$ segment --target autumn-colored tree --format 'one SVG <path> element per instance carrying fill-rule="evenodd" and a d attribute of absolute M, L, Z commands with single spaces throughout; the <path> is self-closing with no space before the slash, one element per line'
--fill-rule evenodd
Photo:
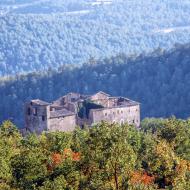
<path fill-rule="evenodd" d="M 75 161 L 80 161 L 81 157 L 81 154 L 78 152 L 73 152 L 72 155 L 72 160 Z"/>
<path fill-rule="evenodd" d="M 128 126 L 119 127 L 116 124 L 110 125 L 107 123 L 102 123 L 97 126 L 88 130 L 88 135 L 85 135 L 84 140 L 85 138 L 85 142 L 80 145 L 77 145 L 79 148 L 83 158 L 81 159 L 80 164 L 83 179 L 83 183 L 87 185 L 88 188 L 103 189 L 120 189 L 124 184 L 128 180 L 130 171 L 133 170 L 134 164 L 135 166 L 136 156 L 131 146 L 127 140 Z M 79 133 L 78 139 L 81 139 L 80 135 L 84 136 L 85 131 L 83 134 Z"/>
<path fill-rule="evenodd" d="M 57 153 L 53 153 L 51 156 L 52 161 L 54 166 L 55 166 L 59 165 L 62 161 L 62 157 L 61 154 Z"/>
<path fill-rule="evenodd" d="M 145 185 L 149 186 L 147 185 L 152 185 L 154 183 L 155 177 L 153 176 L 148 175 L 146 172 L 137 171 L 133 171 L 131 174 L 131 177 L 130 182 L 133 184 L 141 184 Z"/>
<path fill-rule="evenodd" d="M 15 127 L 11 122 L 7 121 L 1 125 L 0 130 L 0 189 L 5 190 L 92 190 L 96 189 L 103 190 L 154 190 L 158 189 L 185 190 L 190 189 L 190 181 L 189 136 L 190 120 L 178 120 L 174 118 L 169 119 L 162 119 L 162 121 L 155 124 L 156 120 L 147 120 L 143 124 L 146 130 L 133 127 L 126 124 L 121 126 L 104 122 L 96 125 L 90 128 L 86 128 L 82 130 L 78 128 L 73 132 L 67 133 L 62 132 L 48 133 L 44 133 L 39 136 L 31 134 L 23 138 Z M 148 130 L 150 129 L 153 121 L 154 130 Z"/>

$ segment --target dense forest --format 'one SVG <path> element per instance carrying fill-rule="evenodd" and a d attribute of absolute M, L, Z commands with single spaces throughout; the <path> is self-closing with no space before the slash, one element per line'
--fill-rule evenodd
<path fill-rule="evenodd" d="M 31 134 L 23 138 L 16 127 L 9 121 L 4 122 L 0 127 L 0 189 L 3 190 L 98 190 L 161 190 L 190 190 L 190 120 L 178 120 L 174 118 L 168 119 L 146 119 L 142 122 L 140 130 L 126 124 L 121 126 L 114 124 L 101 123 L 93 127 L 82 130 L 78 129 L 70 133 L 59 132 L 45 133 L 39 136 Z"/>
<path fill-rule="evenodd" d="M 189 0 L 185 0 L 181 1 L 177 0 L 170 1 L 166 0 L 137 0 L 133 1 L 119 0 L 113 0 L 111 4 L 105 5 L 93 6 L 93 1 L 64 0 L 54 1 L 14 0 L 7 1 L 3 0 L 0 5 L 0 76 L 22 73 L 33 71 L 46 70 L 49 68 L 57 68 L 64 64 L 81 64 L 87 61 L 91 57 L 98 59 L 113 56 L 124 52 L 126 55 L 137 54 L 145 52 L 150 52 L 159 47 L 169 49 L 176 43 L 187 43 L 190 39 L 190 11 L 189 13 L 190 5 Z"/>
<path fill-rule="evenodd" d="M 0 84 L 0 98 L 1 102 L 0 107 L 0 121 L 9 119 L 15 122 L 19 127 L 23 126 L 23 110 L 24 102 L 28 100 L 37 98 L 48 101 L 52 101 L 64 95 L 69 92 L 77 92 L 87 94 L 91 94 L 101 90 L 116 96 L 126 96 L 141 103 L 141 114 L 142 118 L 147 117 L 167 117 L 173 115 L 179 118 L 188 118 L 190 114 L 190 45 L 176 45 L 176 47 L 170 51 L 166 51 L 159 49 L 146 56 L 142 55 L 129 57 L 123 54 L 102 60 L 96 60 L 91 58 L 88 63 L 79 66 L 65 65 L 59 68 L 59 71 L 54 71 L 50 69 L 46 72 L 40 73 L 33 73 L 26 75 L 18 75 L 15 77 L 6 77 L 1 79 Z"/>

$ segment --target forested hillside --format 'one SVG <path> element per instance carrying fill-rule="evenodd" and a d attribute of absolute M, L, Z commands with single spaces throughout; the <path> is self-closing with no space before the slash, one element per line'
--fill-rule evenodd
<path fill-rule="evenodd" d="M 137 129 L 132 126 L 125 125 L 119 126 L 116 124 L 101 123 L 95 126 L 81 130 L 77 129 L 71 133 L 57 132 L 45 133 L 39 136 L 29 135 L 23 138 L 14 125 L 8 121 L 4 122 L 0 127 L 0 189 L 3 190 L 99 190 L 190 190 L 190 120 L 176 120 L 174 117 L 169 119 L 147 119 L 142 122 L 142 129 Z"/>
<path fill-rule="evenodd" d="M 167 52 L 159 49 L 146 56 L 143 54 L 137 57 L 134 56 L 128 57 L 123 54 L 113 57 L 105 59 L 100 61 L 92 59 L 87 63 L 82 66 L 78 67 L 70 65 L 61 67 L 58 72 L 52 70 L 42 73 L 33 73 L 26 75 L 19 75 L 15 77 L 7 77 L 0 80 L 0 98 L 1 102 L 0 107 L 0 121 L 7 119 L 12 119 L 19 127 L 23 126 L 23 103 L 27 100 L 38 98 L 48 101 L 52 101 L 70 91 L 90 94 L 100 90 L 104 91 L 113 95 L 126 96 L 141 103 L 142 117 L 167 117 L 173 115 L 180 118 L 186 118 L 190 116 L 190 45 L 186 45 L 182 46 L 178 45 L 179 46 Z"/>
<path fill-rule="evenodd" d="M 189 0 L 185 0 L 181 1 L 177 0 L 170 1 L 166 0 L 137 0 L 133 1 L 129 0 L 113 0 L 106 4 L 97 1 L 85 0 L 81 1 L 75 0 L 61 0 L 57 1 L 43 0 L 35 1 L 37 0 L 7 1 L 3 0 L 0 5 L 0 76 L 33 71 L 46 70 L 49 68 L 57 68 L 61 65 L 66 64 L 80 64 L 85 62 L 91 57 L 95 57 L 96 59 L 108 57 L 123 53 L 127 55 L 143 53 L 144 52 L 150 52 L 159 47 L 167 49 L 171 48 L 176 43 L 187 43 L 190 39 L 190 4 Z"/>

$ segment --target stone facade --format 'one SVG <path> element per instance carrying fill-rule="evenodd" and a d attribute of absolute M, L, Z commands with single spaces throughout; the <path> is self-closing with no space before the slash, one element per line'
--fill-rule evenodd
<path fill-rule="evenodd" d="M 119 107 L 107 109 L 102 109 L 104 110 L 99 109 L 95 110 L 91 110 L 90 115 L 90 119 L 92 122 L 93 123 L 98 123 L 102 121 L 105 121 L 113 123 L 113 122 L 118 123 L 121 125 L 125 123 L 137 125 L 135 126 L 139 127 L 140 125 L 140 106 L 138 105 L 134 106 L 126 107 Z"/>
<path fill-rule="evenodd" d="M 25 126 L 28 131 L 33 133 L 34 132 L 39 134 L 40 133 L 47 130 L 47 126 L 48 122 L 47 117 L 47 105 L 45 104 L 38 104 L 40 103 L 36 101 L 32 101 L 30 102 L 25 104 Z"/>
<path fill-rule="evenodd" d="M 135 125 L 136 127 L 140 127 L 140 103 L 136 102 L 123 97 L 111 97 L 110 95 L 103 92 L 99 92 L 93 95 L 83 95 L 76 93 L 70 93 L 60 98 L 52 103 L 48 103 L 40 100 L 39 99 L 30 101 L 25 104 L 25 127 L 27 131 L 39 134 L 43 131 L 73 131 L 77 125 L 82 127 L 85 125 L 91 125 L 102 121 L 106 121 L 112 123 L 117 123 L 122 124 L 126 123 Z"/>
<path fill-rule="evenodd" d="M 66 117 L 50 118 L 48 121 L 47 130 L 50 131 L 54 132 L 55 131 L 63 131 L 67 132 L 72 131 L 75 129 L 76 123 L 76 117 L 75 115 L 71 115 Z"/>

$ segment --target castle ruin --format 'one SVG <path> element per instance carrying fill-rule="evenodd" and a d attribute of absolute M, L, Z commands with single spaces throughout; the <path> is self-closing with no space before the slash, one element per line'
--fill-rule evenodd
<path fill-rule="evenodd" d="M 70 93 L 66 95 L 51 103 L 46 102 L 38 99 L 29 101 L 25 105 L 25 127 L 26 131 L 34 133 L 40 134 L 44 131 L 73 131 L 77 125 L 81 127 L 81 128 L 86 125 L 89 126 L 98 123 L 102 121 L 106 121 L 110 123 L 114 123 L 115 122 L 121 125 L 125 123 L 132 124 L 139 128 L 140 124 L 140 105 L 139 103 L 123 97 L 113 97 L 103 92 L 99 92 L 92 95 L 83 95 L 76 93 Z"/>

